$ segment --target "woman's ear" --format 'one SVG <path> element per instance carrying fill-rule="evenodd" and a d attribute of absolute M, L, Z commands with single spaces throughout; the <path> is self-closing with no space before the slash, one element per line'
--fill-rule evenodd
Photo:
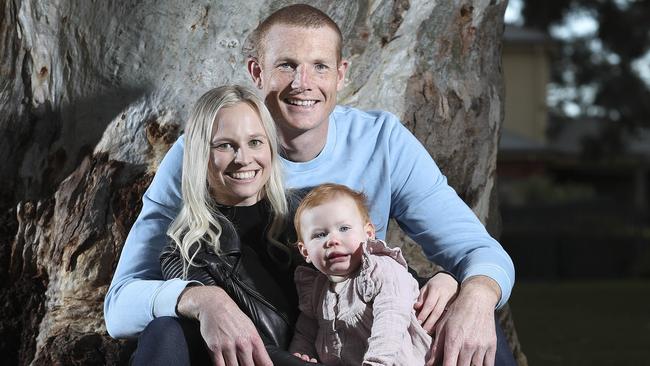
<path fill-rule="evenodd" d="M 301 254 L 305 259 L 306 262 L 309 263 L 311 262 L 309 258 L 308 252 L 304 243 L 300 241 L 297 244 L 298 249 Z"/>
<path fill-rule="evenodd" d="M 375 228 L 373 224 L 369 222 L 365 224 L 365 229 L 368 239 L 375 239 Z"/>

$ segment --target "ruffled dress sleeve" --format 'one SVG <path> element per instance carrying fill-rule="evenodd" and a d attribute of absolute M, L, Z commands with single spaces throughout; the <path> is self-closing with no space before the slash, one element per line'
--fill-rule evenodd
<path fill-rule="evenodd" d="M 413 277 L 408 273 L 406 262 L 399 248 L 389 248 L 382 240 L 369 240 L 364 246 L 362 267 L 356 280 L 359 294 L 367 304 L 372 302 L 373 311 L 373 321 L 367 349 L 363 359 L 363 365 L 387 365 L 400 364 L 398 358 L 405 342 L 410 343 L 409 328 L 413 314 L 413 305 L 417 298 L 419 291 L 417 283 Z"/>
<path fill-rule="evenodd" d="M 397 265 L 401 266 L 406 270 L 408 269 L 406 261 L 403 256 L 400 248 L 390 248 L 384 241 L 380 240 L 369 239 L 363 246 L 363 251 L 360 271 L 356 278 L 358 295 L 367 303 L 371 302 L 381 289 L 383 277 L 385 277 L 378 268 L 377 257 L 383 257 L 392 259 Z"/>
<path fill-rule="evenodd" d="M 315 346 L 315 342 L 318 330 L 318 322 L 316 318 L 317 311 L 319 304 L 318 298 L 322 290 L 322 286 L 327 283 L 327 278 L 316 270 L 306 266 L 300 266 L 295 270 L 294 279 L 296 284 L 299 301 L 299 308 L 301 312 L 296 323 L 294 335 L 289 348 L 290 352 L 305 355 L 316 358 L 317 354 Z"/>

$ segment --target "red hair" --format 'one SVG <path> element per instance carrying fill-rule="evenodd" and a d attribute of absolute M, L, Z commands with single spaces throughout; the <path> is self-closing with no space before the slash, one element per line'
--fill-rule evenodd
<path fill-rule="evenodd" d="M 244 56 L 254 58 L 260 60 L 263 56 L 266 37 L 272 26 L 278 24 L 288 26 L 304 28 L 318 28 L 327 27 L 335 31 L 337 38 L 337 61 L 340 61 L 342 57 L 342 41 L 343 39 L 341 31 L 337 24 L 326 14 L 322 11 L 312 6 L 304 4 L 296 4 L 284 7 L 274 12 L 261 22 L 253 32 L 249 35 L 244 44 L 243 48 Z"/>
<path fill-rule="evenodd" d="M 361 216 L 363 221 L 367 223 L 371 223 L 371 221 L 367 204 L 367 199 L 366 195 L 360 192 L 353 190 L 347 186 L 333 183 L 325 183 L 314 188 L 304 197 L 297 209 L 294 218 L 294 225 L 299 243 L 302 239 L 300 230 L 302 213 L 306 210 L 319 206 L 337 197 L 345 196 L 351 198 L 357 206 L 358 211 Z"/>

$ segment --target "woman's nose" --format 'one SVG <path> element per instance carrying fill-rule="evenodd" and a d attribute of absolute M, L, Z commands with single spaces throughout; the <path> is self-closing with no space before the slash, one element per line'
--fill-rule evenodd
<path fill-rule="evenodd" d="M 243 165 L 248 165 L 250 162 L 250 153 L 244 148 L 238 148 L 235 152 L 234 161 L 236 164 Z"/>

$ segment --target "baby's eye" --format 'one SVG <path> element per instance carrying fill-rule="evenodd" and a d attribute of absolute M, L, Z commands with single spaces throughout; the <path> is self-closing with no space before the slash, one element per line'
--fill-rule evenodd
<path fill-rule="evenodd" d="M 328 235 L 327 234 L 326 232 L 316 232 L 312 235 L 312 239 L 319 239 L 324 238 Z"/>
<path fill-rule="evenodd" d="M 352 229 L 351 228 L 351 227 L 346 225 L 342 225 L 344 226 L 341 226 L 339 230 L 342 232 L 346 232 Z"/>

